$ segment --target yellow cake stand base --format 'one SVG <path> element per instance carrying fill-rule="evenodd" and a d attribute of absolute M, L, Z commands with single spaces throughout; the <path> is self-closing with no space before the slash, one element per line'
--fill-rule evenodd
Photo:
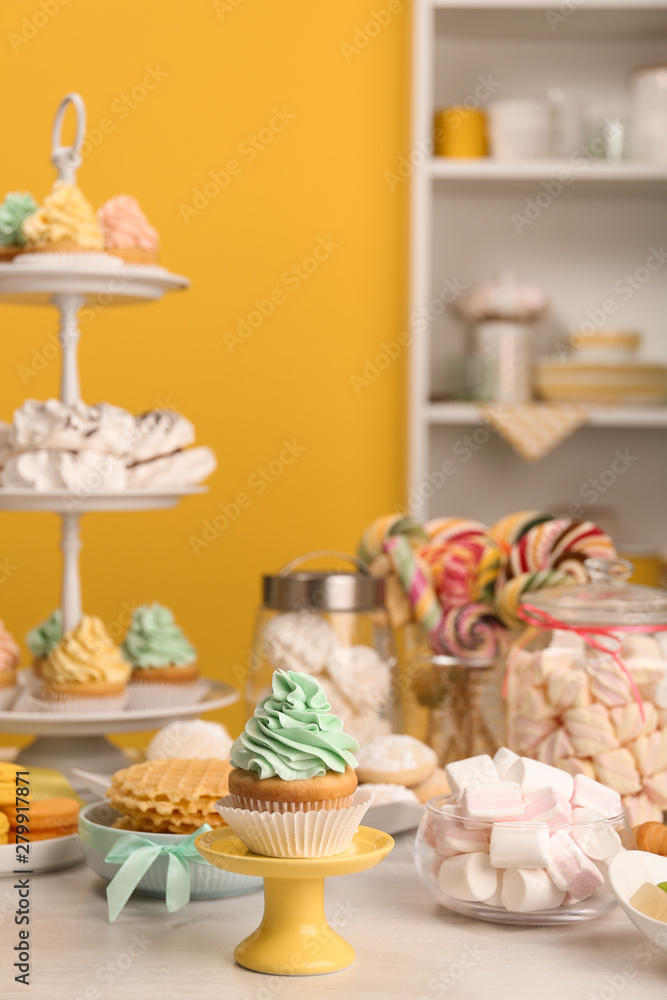
<path fill-rule="evenodd" d="M 355 950 L 328 925 L 324 910 L 324 878 L 356 873 L 376 866 L 391 850 L 395 843 L 389 835 L 369 827 L 359 827 L 350 847 L 345 853 L 331 857 L 299 859 L 269 858 L 252 853 L 228 827 L 201 834 L 195 841 L 196 850 L 212 865 L 235 873 L 263 877 L 265 906 L 261 925 L 235 949 L 234 956 L 238 964 L 253 971 L 276 975 L 306 976 L 335 972 L 349 967 L 355 959 Z"/>

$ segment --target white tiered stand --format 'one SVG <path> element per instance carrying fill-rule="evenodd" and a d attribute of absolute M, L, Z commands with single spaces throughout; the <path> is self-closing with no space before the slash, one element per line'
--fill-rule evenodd
<path fill-rule="evenodd" d="M 117 271 L 83 269 L 44 267 L 21 271 L 11 264 L 0 265 L 0 301 L 57 307 L 60 315 L 59 339 L 62 349 L 60 400 L 69 405 L 80 400 L 77 348 L 80 335 L 77 317 L 88 296 L 101 295 L 108 304 L 118 305 L 157 300 L 168 291 L 187 288 L 189 280 L 157 266 L 125 265 Z M 109 715 L 83 716 L 75 714 L 9 711 L 0 713 L 0 732 L 32 733 L 38 738 L 18 755 L 19 763 L 56 767 L 64 771 L 83 764 L 89 769 L 107 773 L 127 762 L 121 751 L 106 739 L 105 733 L 139 731 L 158 726 L 171 719 L 195 718 L 203 712 L 228 706 L 238 699 L 238 692 L 228 685 L 212 681 L 205 700 L 175 708 L 117 712 Z M 79 556 L 81 545 L 80 518 L 83 513 L 109 511 L 154 510 L 174 507 L 181 497 L 206 492 L 203 486 L 187 486 L 178 488 L 92 492 L 85 495 L 56 491 L 0 488 L 0 510 L 45 511 L 59 513 L 62 524 L 61 546 L 63 555 L 61 606 L 64 630 L 77 626 L 82 614 Z M 74 184 L 81 161 L 79 150 L 85 134 L 86 118 L 85 106 L 80 94 L 70 93 L 60 103 L 54 122 L 52 137 L 52 160 L 61 180 Z M 78 115 L 76 137 L 73 147 L 62 147 L 60 140 L 63 117 L 70 102 Z"/>

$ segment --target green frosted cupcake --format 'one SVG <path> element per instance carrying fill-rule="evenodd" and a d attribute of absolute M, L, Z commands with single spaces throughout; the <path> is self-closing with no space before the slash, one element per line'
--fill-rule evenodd
<path fill-rule="evenodd" d="M 130 707 L 144 707 L 177 704 L 190 700 L 198 687 L 199 675 L 196 651 L 174 619 L 173 613 L 167 608 L 155 602 L 150 605 L 142 605 L 134 611 L 131 624 L 122 646 L 123 656 L 133 667 L 130 685 Z"/>
<path fill-rule="evenodd" d="M 22 251 L 25 241 L 22 227 L 24 221 L 36 211 L 38 206 L 33 197 L 27 192 L 9 192 L 0 206 L 0 263 L 7 263 Z"/>

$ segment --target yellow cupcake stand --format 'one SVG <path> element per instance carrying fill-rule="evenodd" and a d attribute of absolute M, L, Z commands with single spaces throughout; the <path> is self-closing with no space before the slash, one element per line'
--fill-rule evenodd
<path fill-rule="evenodd" d="M 228 827 L 199 835 L 195 842 L 196 849 L 212 865 L 235 873 L 262 877 L 264 881 L 264 914 L 260 926 L 235 948 L 234 957 L 238 964 L 253 971 L 275 975 L 307 976 L 335 972 L 349 967 L 355 959 L 355 950 L 328 925 L 324 909 L 324 882 L 326 877 L 352 874 L 372 868 L 382 861 L 395 845 L 393 839 L 381 831 L 361 826 L 357 831 L 350 847 L 343 854 L 321 858 L 289 859 L 265 857 L 252 853 Z"/>

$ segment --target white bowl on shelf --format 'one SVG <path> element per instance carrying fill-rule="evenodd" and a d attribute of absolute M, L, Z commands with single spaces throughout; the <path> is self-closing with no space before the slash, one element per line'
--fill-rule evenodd
<path fill-rule="evenodd" d="M 646 882 L 657 884 L 667 880 L 667 858 L 643 851 L 629 851 L 618 855 L 612 859 L 609 868 L 609 877 L 612 889 L 621 907 L 638 930 L 654 945 L 667 953 L 667 923 L 652 918 L 640 912 L 631 905 L 630 900 L 636 891 Z"/>

